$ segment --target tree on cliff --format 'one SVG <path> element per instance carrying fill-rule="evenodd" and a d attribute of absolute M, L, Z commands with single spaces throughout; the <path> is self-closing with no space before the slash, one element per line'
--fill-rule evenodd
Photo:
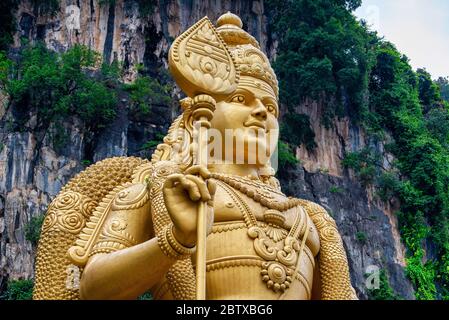
<path fill-rule="evenodd" d="M 441 94 L 442 99 L 443 99 L 448 102 L 449 102 L 449 77 L 443 78 L 445 77 L 439 77 L 436 82 L 440 88 Z"/>
<path fill-rule="evenodd" d="M 373 151 L 366 150 L 350 154 L 345 164 L 361 175 L 371 167 L 369 182 L 380 188 L 379 193 L 399 199 L 401 204 L 399 215 L 402 238 L 407 247 L 407 274 L 416 286 L 416 297 L 422 299 L 449 298 L 449 188 L 449 121 L 448 104 L 442 100 L 447 98 L 449 88 L 447 79 L 440 79 L 435 83 L 425 69 L 413 71 L 407 57 L 398 52 L 394 45 L 385 41 L 369 30 L 363 22 L 359 23 L 351 12 L 361 5 L 361 1 L 327 0 L 268 0 L 267 6 L 271 17 L 272 27 L 279 37 L 279 44 L 275 66 L 280 81 L 281 101 L 287 110 L 287 117 L 306 98 L 323 101 L 326 107 L 322 120 L 323 124 L 329 128 L 334 117 L 347 116 L 353 123 L 362 125 L 373 140 L 385 143 L 389 151 L 396 159 L 391 170 L 386 172 L 376 164 L 376 157 L 365 157 Z M 424 244 L 428 240 L 435 246 L 436 256 L 425 260 Z M 386 136 L 393 138 L 387 142 Z M 310 140 L 314 134 L 308 134 Z"/>

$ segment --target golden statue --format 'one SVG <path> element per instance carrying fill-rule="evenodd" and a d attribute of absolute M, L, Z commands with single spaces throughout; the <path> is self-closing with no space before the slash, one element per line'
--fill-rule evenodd
<path fill-rule="evenodd" d="M 169 54 L 170 69 L 177 83 L 188 97 L 180 101 L 184 112 L 173 122 L 164 141 L 153 154 L 151 161 L 132 157 L 110 158 L 94 164 L 70 180 L 49 206 L 43 225 L 36 263 L 34 299 L 135 299 L 149 290 L 154 299 L 358 299 L 351 285 L 346 254 L 334 220 L 319 205 L 305 200 L 290 198 L 282 193 L 269 160 L 276 147 L 278 136 L 278 82 L 268 60 L 253 37 L 243 30 L 240 18 L 229 12 L 219 17 L 216 28 L 206 16 L 174 41 Z M 224 137 L 231 130 L 231 147 L 231 161 L 222 154 L 229 150 L 224 142 L 216 149 L 213 158 L 206 144 L 211 140 L 207 129 L 213 129 Z M 251 143 L 256 145 L 257 154 L 249 147 Z M 234 160 L 240 157 L 244 160 L 240 164 Z"/>

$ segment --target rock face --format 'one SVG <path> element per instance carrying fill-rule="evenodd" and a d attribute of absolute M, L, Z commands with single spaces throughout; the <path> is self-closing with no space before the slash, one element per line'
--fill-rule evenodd
<path fill-rule="evenodd" d="M 322 114 L 324 107 L 313 101 L 306 101 L 295 110 L 308 115 L 315 134 L 316 149 L 310 153 L 305 147 L 297 148 L 297 157 L 301 162 L 302 166 L 296 170 L 292 170 L 281 176 L 284 192 L 320 203 L 335 219 L 343 239 L 350 264 L 352 279 L 359 296 L 363 298 L 367 298 L 367 274 L 371 274 L 374 270 L 383 269 L 389 277 L 390 282 L 395 292 L 404 298 L 409 299 L 414 298 L 412 285 L 406 277 L 403 269 L 406 265 L 405 258 L 405 248 L 401 242 L 397 218 L 393 213 L 399 209 L 397 203 L 384 203 L 375 197 L 375 190 L 371 188 L 367 189 L 361 185 L 350 171 L 343 169 L 341 162 L 345 152 L 353 152 L 361 149 L 369 145 L 375 149 L 377 153 L 383 156 L 383 166 L 388 169 L 391 162 L 391 155 L 385 152 L 383 145 L 371 145 L 362 128 L 352 125 L 348 117 L 333 120 L 332 128 L 327 129 L 321 124 Z"/>
<path fill-rule="evenodd" d="M 140 147 L 147 141 L 154 138 L 157 133 L 166 131 L 171 121 L 179 112 L 175 98 L 172 106 L 154 108 L 147 119 L 137 119 L 127 113 L 127 99 L 121 99 L 118 115 L 113 123 L 89 142 L 83 130 L 83 124 L 76 119 L 70 119 L 62 125 L 71 142 L 59 148 L 55 148 L 48 133 L 29 130 L 22 132 L 13 132 L 8 124 L 14 117 L 11 112 L 0 105 L 0 262 L 0 291 L 8 279 L 32 278 L 35 249 L 25 238 L 24 228 L 31 218 L 43 214 L 51 200 L 68 180 L 82 169 L 86 159 L 97 161 L 111 156 L 134 155 L 145 157 L 150 155 Z M 15 46 L 19 46 L 20 38 L 26 38 L 31 41 L 43 40 L 48 47 L 61 52 L 77 43 L 84 44 L 102 53 L 106 61 L 119 60 L 126 70 L 124 81 L 132 81 L 136 76 L 136 65 L 142 64 L 151 71 L 167 65 L 167 53 L 171 40 L 206 14 L 213 22 L 223 13 L 229 10 L 241 16 L 245 26 L 259 41 L 264 51 L 273 57 L 276 49 L 275 35 L 270 34 L 263 0 L 206 0 L 176 0 L 159 1 L 152 12 L 142 16 L 137 2 L 129 0 L 116 0 L 112 6 L 106 1 L 101 6 L 97 0 L 62 0 L 56 15 L 42 14 L 27 1 L 22 1 L 16 13 L 18 31 L 15 37 Z M 305 102 L 297 111 L 309 115 L 316 135 L 317 150 L 309 154 L 305 148 L 298 148 L 297 155 L 303 164 L 280 175 L 284 190 L 288 194 L 309 199 L 322 204 L 334 217 L 342 234 L 350 263 L 353 284 L 361 298 L 367 298 L 366 274 L 373 265 L 385 270 L 395 291 L 405 298 L 413 298 L 413 288 L 404 275 L 404 249 L 401 243 L 392 206 L 375 201 L 372 190 L 367 190 L 348 172 L 341 167 L 340 162 L 345 151 L 357 150 L 367 143 L 360 128 L 351 126 L 349 119 L 336 120 L 332 129 L 327 130 L 320 123 L 321 106 L 312 102 Z"/>

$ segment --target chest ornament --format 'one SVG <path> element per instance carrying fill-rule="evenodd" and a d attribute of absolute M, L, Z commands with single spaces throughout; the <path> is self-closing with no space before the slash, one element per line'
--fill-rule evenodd
<path fill-rule="evenodd" d="M 263 260 L 261 272 L 261 279 L 266 283 L 267 287 L 275 292 L 286 292 L 298 270 L 301 257 L 308 234 L 307 213 L 299 204 L 299 199 L 290 199 L 281 202 L 275 200 L 274 195 L 281 192 L 260 182 L 240 177 L 217 174 L 211 175 L 234 202 L 242 214 L 248 229 L 248 235 L 253 241 L 254 250 Z M 240 191 L 266 208 L 263 215 L 265 224 L 258 223 L 255 215 L 250 207 L 239 193 L 235 189 Z M 294 208 L 295 214 L 294 223 L 288 232 L 285 225 L 286 218 L 283 212 Z M 303 239 L 299 240 L 301 234 L 304 234 Z"/>
<path fill-rule="evenodd" d="M 262 228 L 258 226 L 253 226 L 248 229 L 248 234 L 254 241 L 254 248 L 257 254 L 266 261 L 262 264 L 261 276 L 263 281 L 266 282 L 267 286 L 276 292 L 280 291 L 283 292 L 289 287 L 296 272 L 298 262 L 301 254 L 304 248 L 305 236 L 300 244 L 299 238 L 301 227 L 301 222 L 307 221 L 304 210 L 298 207 L 296 210 L 296 216 L 294 224 L 283 241 L 276 241 L 269 234 L 267 228 Z"/>

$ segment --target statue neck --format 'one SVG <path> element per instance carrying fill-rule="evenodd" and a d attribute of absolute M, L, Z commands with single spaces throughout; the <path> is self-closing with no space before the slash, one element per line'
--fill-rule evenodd
<path fill-rule="evenodd" d="M 258 166 L 254 165 L 253 166 L 245 164 L 240 165 L 236 164 L 212 164 L 208 166 L 208 168 L 211 172 L 227 174 L 242 176 L 251 176 L 258 177 Z"/>

